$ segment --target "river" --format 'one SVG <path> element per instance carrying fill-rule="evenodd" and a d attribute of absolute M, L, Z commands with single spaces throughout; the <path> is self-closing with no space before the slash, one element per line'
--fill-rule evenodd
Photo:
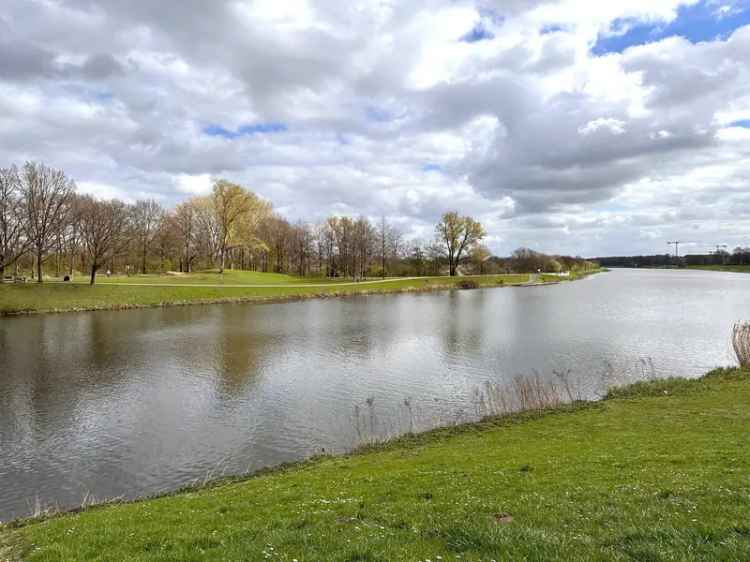
<path fill-rule="evenodd" d="M 88 499 L 128 498 L 159 493 L 209 478 L 250 471 L 319 453 L 345 451 L 363 439 L 467 419 L 476 413 L 476 392 L 487 383 L 502 384 L 522 374 L 554 379 L 553 372 L 565 372 L 582 398 L 601 396 L 608 384 L 629 382 L 643 377 L 698 376 L 715 366 L 734 364 L 728 339 L 733 322 L 750 318 L 750 275 L 718 272 L 663 270 L 617 270 L 572 283 L 539 287 L 353 297 L 261 305 L 212 305 L 129 311 L 62 314 L 0 319 L 0 521 L 27 515 L 39 506 L 72 507 Z"/>

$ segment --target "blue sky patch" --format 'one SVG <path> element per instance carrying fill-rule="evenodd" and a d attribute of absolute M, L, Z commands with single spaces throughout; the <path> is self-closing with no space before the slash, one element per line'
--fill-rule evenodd
<path fill-rule="evenodd" d="M 631 46 L 647 44 L 672 36 L 681 36 L 694 43 L 726 38 L 739 27 L 750 24 L 750 9 L 744 5 L 740 8 L 736 7 L 731 11 L 724 14 L 717 12 L 718 5 L 707 0 L 703 0 L 691 6 L 681 6 L 675 19 L 668 23 L 648 23 L 632 20 L 617 20 L 612 27 L 616 32 L 619 28 L 624 32 L 611 35 L 600 35 L 592 50 L 595 55 L 602 55 L 615 52 L 621 52 Z"/>
<path fill-rule="evenodd" d="M 105 91 L 103 92 L 98 92 L 94 94 L 95 99 L 101 103 L 109 103 L 113 101 L 114 97 L 112 93 L 110 92 Z"/>
<path fill-rule="evenodd" d="M 367 118 L 371 121 L 382 123 L 391 121 L 393 118 L 391 114 L 387 111 L 373 106 L 368 106 L 365 111 Z"/>
<path fill-rule="evenodd" d="M 434 163 L 427 163 L 422 166 L 422 171 L 425 172 L 442 172 L 443 168 L 439 165 Z"/>
<path fill-rule="evenodd" d="M 750 129 L 750 119 L 746 119 L 742 120 L 739 120 L 729 124 L 729 127 L 737 127 L 746 128 Z"/>
<path fill-rule="evenodd" d="M 551 25 L 546 25 L 541 28 L 540 33 L 543 35 L 557 32 L 566 30 L 564 26 L 557 24 L 549 24 Z"/>
<path fill-rule="evenodd" d="M 489 40 L 495 37 L 491 31 L 487 29 L 482 21 L 479 21 L 471 30 L 460 38 L 460 41 L 464 42 L 473 43 L 478 42 L 484 40 Z"/>
<path fill-rule="evenodd" d="M 204 127 L 203 132 L 208 135 L 221 137 L 234 140 L 243 136 L 251 136 L 257 134 L 262 134 L 283 132 L 288 130 L 287 126 L 282 123 L 271 122 L 269 123 L 262 123 L 241 125 L 235 132 L 222 126 L 214 124 Z"/>

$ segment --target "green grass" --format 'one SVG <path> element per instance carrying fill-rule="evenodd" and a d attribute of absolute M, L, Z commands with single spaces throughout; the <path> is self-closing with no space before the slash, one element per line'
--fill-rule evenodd
<path fill-rule="evenodd" d="M 276 285 L 336 283 L 338 280 L 320 277 L 298 277 L 286 274 L 268 273 L 249 271 L 227 270 L 222 274 L 217 270 L 209 270 L 185 274 L 158 274 L 134 275 L 130 276 L 120 275 L 108 277 L 101 275 L 97 276 L 98 283 L 103 284 L 111 283 L 138 284 L 144 283 L 153 284 L 172 284 L 245 285 L 272 284 Z M 75 281 L 87 284 L 88 280 L 85 276 L 78 276 Z"/>
<path fill-rule="evenodd" d="M 750 560 L 750 408 L 750 372 L 722 369 L 698 381 L 675 380 L 646 383 L 614 391 L 606 401 L 540 413 L 531 413 L 410 437 L 346 457 L 320 459 L 250 478 L 136 503 L 109 506 L 6 529 L 0 536 L 0 559 L 36 562 L 100 560 L 105 561 L 321 560 L 346 562 L 419 560 L 444 561 L 623 561 Z"/>
<path fill-rule="evenodd" d="M 93 287 L 83 284 L 71 283 L 25 284 L 0 284 L 0 315 L 63 311 L 134 308 L 140 307 L 225 302 L 238 302 L 271 300 L 410 291 L 425 291 L 453 288 L 468 277 L 428 277 L 416 279 L 390 279 L 383 282 L 354 284 L 350 281 L 325 283 L 321 286 L 295 286 L 297 279 L 284 276 L 243 272 L 239 278 L 244 280 L 255 279 L 256 286 L 249 284 L 242 287 L 200 286 L 158 286 L 168 283 L 161 277 L 149 277 L 147 282 L 158 279 L 153 286 L 108 285 L 103 282 Z M 498 286 L 524 283 L 528 281 L 528 275 L 490 275 L 470 277 L 481 286 Z M 175 284 L 201 283 L 217 274 L 203 273 L 185 277 Z M 275 283 L 279 277 L 287 277 L 287 282 Z M 228 275 L 226 283 L 233 284 L 233 275 Z M 270 287 L 258 286 L 261 284 L 274 284 Z M 261 275 L 272 275 L 268 279 Z"/>
<path fill-rule="evenodd" d="M 705 266 L 688 266 L 688 269 L 692 269 L 712 271 L 739 272 L 742 273 L 750 273 L 750 265 L 707 265 Z"/>

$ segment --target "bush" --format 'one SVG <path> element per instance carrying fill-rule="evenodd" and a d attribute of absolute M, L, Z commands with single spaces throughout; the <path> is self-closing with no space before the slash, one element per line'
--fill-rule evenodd
<path fill-rule="evenodd" d="M 476 289 L 480 286 L 478 282 L 472 279 L 463 279 L 456 285 L 461 289 Z"/>

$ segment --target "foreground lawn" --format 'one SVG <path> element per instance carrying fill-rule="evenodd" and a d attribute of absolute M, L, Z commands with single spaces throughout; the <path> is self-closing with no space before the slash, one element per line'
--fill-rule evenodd
<path fill-rule="evenodd" d="M 453 288 L 471 279 L 480 286 L 491 286 L 520 284 L 529 281 L 529 275 L 488 275 L 469 277 L 429 277 L 414 279 L 389 279 L 385 281 L 354 283 L 350 281 L 298 286 L 288 282 L 276 285 L 273 281 L 240 287 L 234 286 L 180 286 L 179 283 L 162 286 L 166 281 L 150 286 L 99 284 L 93 287 L 83 284 L 48 283 L 41 286 L 33 283 L 0 285 L 0 315 L 41 312 L 108 309 L 221 302 L 236 302 L 374 293 L 409 291 L 424 291 Z"/>
<path fill-rule="evenodd" d="M 530 414 L 435 432 L 348 457 L 328 458 L 242 481 L 143 502 L 100 508 L 0 532 L 0 559 L 38 561 L 141 561 L 286 560 L 311 561 L 490 560 L 617 561 L 750 560 L 750 408 L 750 372 L 720 371 L 700 381 L 671 381 L 634 386 L 603 402 L 541 414 Z"/>

